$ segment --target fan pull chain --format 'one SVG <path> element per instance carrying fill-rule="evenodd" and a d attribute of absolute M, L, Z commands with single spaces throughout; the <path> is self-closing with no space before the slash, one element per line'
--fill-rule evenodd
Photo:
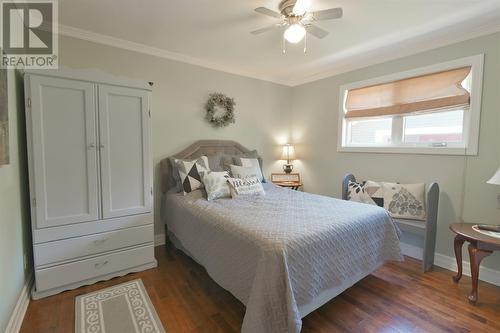
<path fill-rule="evenodd" d="M 304 48 L 303 50 L 304 54 L 307 54 L 307 32 L 304 37 Z"/>
<path fill-rule="evenodd" d="M 284 55 L 285 53 L 286 55 L 286 41 L 283 35 L 282 51 Z"/>

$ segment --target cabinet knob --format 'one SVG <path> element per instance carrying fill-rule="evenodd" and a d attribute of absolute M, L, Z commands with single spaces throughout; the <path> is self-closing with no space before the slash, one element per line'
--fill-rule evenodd
<path fill-rule="evenodd" d="M 89 149 L 93 149 L 97 146 L 93 143 L 92 143 L 88 145 L 88 149 L 91 150 Z"/>
<path fill-rule="evenodd" d="M 101 143 L 99 146 L 99 149 L 103 149 L 104 147 L 103 143 L 102 145 Z"/>

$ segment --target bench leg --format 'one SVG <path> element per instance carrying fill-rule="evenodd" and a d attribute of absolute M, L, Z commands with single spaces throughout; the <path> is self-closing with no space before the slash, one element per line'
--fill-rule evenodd
<path fill-rule="evenodd" d="M 434 263 L 435 247 L 435 235 L 433 235 L 427 231 L 426 230 L 426 234 L 424 237 L 424 244 L 422 256 L 422 270 L 424 273 L 432 269 L 433 263 Z"/>

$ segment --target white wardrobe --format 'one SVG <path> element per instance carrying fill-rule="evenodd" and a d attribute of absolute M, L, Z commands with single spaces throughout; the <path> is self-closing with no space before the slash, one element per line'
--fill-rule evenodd
<path fill-rule="evenodd" d="M 156 267 L 157 263 L 154 254 L 153 206 L 150 110 L 151 87 L 148 83 L 115 77 L 98 71 L 65 69 L 61 70 L 34 70 L 25 72 L 25 90 L 32 229 L 35 272 L 35 288 L 31 296 L 35 299 L 128 273 Z"/>

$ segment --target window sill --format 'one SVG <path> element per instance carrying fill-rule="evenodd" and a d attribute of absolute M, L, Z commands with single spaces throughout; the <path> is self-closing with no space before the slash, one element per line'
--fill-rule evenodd
<path fill-rule="evenodd" d="M 383 153 L 406 154 L 416 154 L 439 155 L 447 155 L 466 156 L 477 155 L 477 152 L 471 150 L 466 148 L 440 147 L 393 147 L 389 146 L 385 147 L 354 146 L 353 146 L 341 146 L 337 147 L 337 152 L 371 153 Z"/>

